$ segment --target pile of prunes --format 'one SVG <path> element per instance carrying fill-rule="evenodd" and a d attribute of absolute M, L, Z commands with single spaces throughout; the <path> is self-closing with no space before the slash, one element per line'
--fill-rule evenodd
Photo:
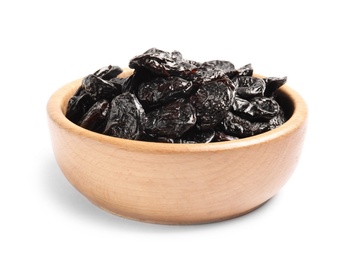
<path fill-rule="evenodd" d="M 179 51 L 168 52 L 152 48 L 142 54 L 134 57 L 129 63 L 129 67 L 134 70 L 132 75 L 124 78 L 118 77 L 123 71 L 119 66 L 107 66 L 83 78 L 81 85 L 68 102 L 66 116 L 72 122 L 86 129 L 103 134 L 126 139 L 170 143 L 203 143 L 227 141 L 253 136 L 274 129 L 285 122 L 284 112 L 276 99 L 276 90 L 286 83 L 287 77 L 270 77 L 262 78 L 254 77 L 251 63 L 236 69 L 232 62 L 221 60 L 214 60 L 201 63 L 196 61 L 184 59 Z"/>

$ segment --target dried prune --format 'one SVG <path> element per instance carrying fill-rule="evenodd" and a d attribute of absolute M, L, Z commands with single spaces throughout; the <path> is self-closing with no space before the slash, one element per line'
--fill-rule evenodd
<path fill-rule="evenodd" d="M 206 66 L 207 65 L 212 66 L 217 70 L 221 70 L 226 74 L 231 73 L 236 70 L 234 64 L 229 61 L 221 60 L 212 60 L 203 63 L 202 66 Z"/>
<path fill-rule="evenodd" d="M 229 141 L 236 140 L 240 138 L 230 135 L 229 135 L 224 132 L 220 130 L 219 131 L 215 131 L 215 134 L 213 140 L 214 142 Z"/>
<path fill-rule="evenodd" d="M 102 68 L 98 70 L 93 74 L 98 77 L 99 77 L 104 80 L 109 80 L 115 78 L 124 71 L 118 66 L 114 66 L 110 65 Z"/>
<path fill-rule="evenodd" d="M 105 129 L 103 133 L 111 136 L 135 140 L 139 138 L 143 132 L 143 130 L 145 119 L 145 114 L 144 110 L 134 94 L 127 92 L 117 96 L 111 101 L 111 105 Z"/>
<path fill-rule="evenodd" d="M 125 78 L 118 78 L 123 71 L 119 66 L 106 66 L 83 78 L 81 85 L 68 102 L 66 115 L 68 119 L 86 129 L 112 136 L 128 139 L 167 143 L 184 143 L 189 144 L 228 141 L 251 136 L 276 128 L 286 121 L 283 110 L 277 99 L 276 90 L 286 82 L 287 77 L 267 77 L 262 79 L 253 75 L 253 68 L 250 63 L 237 69 L 232 62 L 224 60 L 214 60 L 200 62 L 184 58 L 180 51 L 167 52 L 156 48 L 151 48 L 130 60 L 129 67 L 133 69 L 133 74 Z"/>
<path fill-rule="evenodd" d="M 194 108 L 190 103 L 186 102 L 182 99 L 176 100 L 166 105 L 149 112 L 146 116 L 145 131 L 148 135 L 153 136 L 159 136 L 164 137 L 175 138 L 179 137 L 184 133 L 194 126 L 196 122 L 196 112 Z"/>
<path fill-rule="evenodd" d="M 232 82 L 232 81 L 225 77 L 224 80 L 211 81 L 201 86 L 197 91 L 197 92 L 190 97 L 190 101 L 196 109 L 197 113 L 197 126 L 202 129 L 214 128 L 216 124 L 220 122 L 227 113 L 234 101 L 235 93 L 235 87 Z"/>
<path fill-rule="evenodd" d="M 268 78 L 263 78 L 263 79 L 265 82 L 266 87 L 265 92 L 265 96 L 271 96 L 274 92 L 276 90 L 280 87 L 286 83 L 287 79 L 287 77 L 266 77 Z"/>
<path fill-rule="evenodd" d="M 82 87 L 79 87 L 74 96 L 69 99 L 67 107 L 66 117 L 71 121 L 76 124 L 79 122 L 82 117 L 90 108 L 94 103 L 95 102 L 93 98 L 87 93 L 85 91 Z"/>
<path fill-rule="evenodd" d="M 144 53 L 133 58 L 129 63 L 129 67 L 136 69 L 142 67 L 147 69 L 159 75 L 168 76 L 172 75 L 173 76 L 185 76 L 189 74 L 191 70 L 196 67 L 192 64 L 183 60 L 179 58 L 178 51 L 173 56 L 170 52 L 166 52 L 155 48 L 152 48 Z"/>
<path fill-rule="evenodd" d="M 100 133 L 104 131 L 105 123 L 106 125 L 106 120 L 110 106 L 109 102 L 106 100 L 98 100 L 85 114 L 81 119 L 79 123 L 80 126 L 86 129 Z"/>
<path fill-rule="evenodd" d="M 228 134 L 241 138 L 251 136 L 265 132 L 271 129 L 269 123 L 265 122 L 252 122 L 248 120 L 236 115 L 229 111 L 226 116 L 223 120 L 221 126 L 222 124 L 222 129 Z"/>
<path fill-rule="evenodd" d="M 159 77 L 147 82 L 142 83 L 138 88 L 137 92 L 137 96 L 139 100 L 142 104 L 146 104 L 150 105 L 167 102 L 177 97 L 184 97 L 188 95 L 191 91 L 193 86 L 192 82 L 186 80 L 179 77 L 170 76 L 170 77 L 163 78 Z"/>
<path fill-rule="evenodd" d="M 95 74 L 91 74 L 82 79 L 82 86 L 88 94 L 94 98 L 96 100 L 101 99 L 105 99 L 110 100 L 121 93 L 121 88 L 119 88 L 113 84 L 94 75 Z"/>
<path fill-rule="evenodd" d="M 236 94 L 241 97 L 246 99 L 254 97 L 264 96 L 264 94 L 266 87 L 265 81 L 263 79 L 250 76 L 240 76 L 234 78 L 233 81 L 238 87 L 237 88 L 237 92 Z"/>
<path fill-rule="evenodd" d="M 177 140 L 177 142 L 182 143 L 188 143 L 186 144 L 195 143 L 208 143 L 212 141 L 215 135 L 215 131 L 212 129 L 210 129 L 202 130 L 195 127 L 193 127 L 181 137 L 181 138 Z"/>
<path fill-rule="evenodd" d="M 256 97 L 248 101 L 239 97 L 236 97 L 234 102 L 232 106 L 232 110 L 241 117 L 246 118 L 252 121 L 267 121 L 274 117 L 279 113 L 281 108 L 277 102 L 274 98 L 262 97 Z"/>

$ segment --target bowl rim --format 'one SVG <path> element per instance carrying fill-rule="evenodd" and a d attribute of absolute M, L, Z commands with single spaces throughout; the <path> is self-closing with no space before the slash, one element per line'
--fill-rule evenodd
<path fill-rule="evenodd" d="M 114 137 L 98 133 L 85 129 L 75 124 L 67 119 L 63 111 L 67 101 L 81 84 L 82 79 L 77 79 L 61 87 L 52 94 L 49 99 L 46 107 L 48 118 L 60 128 L 73 134 L 85 138 L 92 139 L 97 142 L 117 147 L 124 150 L 151 153 L 170 153 L 215 152 L 251 146 L 269 142 L 273 140 L 289 134 L 295 131 L 306 123 L 308 114 L 306 101 L 300 95 L 300 94 L 286 84 L 280 87 L 277 91 L 286 96 L 293 105 L 293 112 L 289 119 L 283 124 L 276 128 L 266 132 L 249 137 L 228 141 L 208 143 L 190 144 L 165 143 L 144 141 L 123 139 L 123 138 Z M 265 77 L 258 74 L 253 74 L 253 76 L 260 77 Z"/>

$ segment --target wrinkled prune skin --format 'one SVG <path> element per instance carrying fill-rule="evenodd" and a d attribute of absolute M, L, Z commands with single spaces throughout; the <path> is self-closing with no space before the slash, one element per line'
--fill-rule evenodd
<path fill-rule="evenodd" d="M 163 103 L 168 102 L 176 98 L 181 98 L 187 96 L 192 90 L 193 86 L 192 82 L 191 82 L 179 77 L 172 76 L 164 78 L 159 77 L 147 82 L 142 83 L 138 88 L 137 92 L 137 96 L 139 100 L 142 104 L 155 105 L 159 103 Z"/>
<path fill-rule="evenodd" d="M 196 122 L 196 112 L 194 108 L 191 104 L 182 99 L 176 100 L 166 105 L 149 112 L 146 116 L 145 131 L 148 135 L 153 137 L 156 136 L 173 138 L 177 138 L 194 126 Z"/>
<path fill-rule="evenodd" d="M 117 77 L 117 76 L 123 72 L 123 70 L 118 66 L 114 66 L 110 65 L 106 67 L 104 67 L 102 68 L 93 73 L 96 76 L 104 80 L 110 80 Z"/>
<path fill-rule="evenodd" d="M 208 65 L 214 67 L 214 69 L 218 70 L 222 70 L 224 74 L 233 73 L 231 72 L 235 71 L 235 67 L 234 64 L 229 61 L 221 60 L 213 60 L 202 63 L 204 64 L 201 65 L 204 66 Z"/>
<path fill-rule="evenodd" d="M 117 96 L 111 101 L 111 105 L 105 129 L 103 133 L 111 136 L 133 140 L 137 140 L 143 133 L 144 124 L 145 120 L 145 114 L 144 110 L 134 94 L 127 92 Z"/>
<path fill-rule="evenodd" d="M 78 123 L 83 116 L 90 108 L 94 103 L 95 102 L 93 98 L 87 93 L 85 91 L 82 87 L 79 87 L 74 96 L 69 99 L 67 107 L 66 117 L 71 121 L 76 124 Z"/>
<path fill-rule="evenodd" d="M 82 127 L 89 130 L 100 133 L 102 133 L 104 130 L 110 106 L 109 102 L 106 100 L 98 100 L 85 114 L 81 119 L 79 123 L 78 124 Z"/>
<path fill-rule="evenodd" d="M 232 79 L 233 78 L 237 76 L 252 76 L 253 74 L 253 68 L 251 64 L 248 64 L 243 66 L 238 69 L 237 69 L 227 72 L 226 73 L 227 76 Z"/>
<path fill-rule="evenodd" d="M 267 121 L 275 117 L 279 113 L 281 108 L 274 98 L 262 97 L 256 97 L 250 100 L 246 100 L 239 97 L 236 97 L 232 107 L 233 112 L 242 117 L 252 121 Z"/>
<path fill-rule="evenodd" d="M 230 135 L 229 135 L 222 131 L 215 131 L 215 134 L 213 140 L 215 142 L 227 141 L 231 141 L 239 139 L 240 138 Z"/>
<path fill-rule="evenodd" d="M 201 86 L 197 91 L 197 92 L 190 97 L 190 103 L 196 108 L 197 114 L 197 124 L 198 128 L 202 129 L 206 129 L 213 128 L 220 122 L 227 113 L 232 105 L 234 101 L 235 93 L 235 87 L 232 82 L 227 77 L 222 80 L 211 81 Z"/>
<path fill-rule="evenodd" d="M 185 143 L 189 144 L 198 143 L 208 143 L 212 141 L 215 135 L 215 131 L 212 129 L 210 129 L 202 130 L 195 127 L 193 127 L 188 131 L 179 139 L 178 139 L 174 142 L 181 143 Z"/>
<path fill-rule="evenodd" d="M 223 60 L 213 60 L 202 62 L 187 59 L 178 51 L 168 52 L 155 48 L 151 48 L 130 60 L 129 67 L 134 69 L 133 74 L 125 79 L 117 77 L 124 71 L 119 67 L 110 65 L 102 68 L 83 78 L 81 85 L 68 102 L 66 116 L 69 120 L 82 127 L 97 132 L 121 138 L 154 142 L 187 144 L 230 141 L 256 135 L 273 129 L 283 124 L 286 120 L 283 109 L 277 101 L 277 89 L 286 83 L 288 77 L 267 77 L 262 79 L 253 75 L 253 68 L 250 63 L 236 69 L 233 63 Z"/>
<path fill-rule="evenodd" d="M 95 74 L 91 74 L 82 79 L 82 86 L 86 92 L 87 93 L 95 99 L 95 100 L 102 99 L 112 100 L 113 98 L 121 93 L 121 88 L 119 88 L 113 84 L 94 75 Z"/>
<path fill-rule="evenodd" d="M 155 48 L 152 48 L 144 53 L 133 58 L 129 63 L 129 67 L 135 69 L 141 67 L 145 68 L 158 75 L 167 76 L 171 75 L 176 76 L 180 76 L 184 77 L 189 74 L 191 70 L 196 67 L 194 65 L 181 59 L 181 55 L 177 52 L 173 53 L 163 51 Z"/>
<path fill-rule="evenodd" d="M 273 94 L 276 90 L 287 82 L 287 77 L 266 77 L 268 78 L 263 78 L 263 79 L 265 82 L 266 87 L 265 92 L 265 96 L 269 97 L 269 96 L 273 95 Z"/>
<path fill-rule="evenodd" d="M 225 118 L 223 120 L 221 124 L 223 129 L 225 133 L 241 138 L 251 136 L 265 132 L 271 129 L 269 123 L 265 122 L 252 122 L 248 120 L 236 115 L 229 111 Z"/>
<path fill-rule="evenodd" d="M 233 81 L 236 85 L 238 85 L 237 91 L 237 95 L 243 98 L 248 99 L 250 98 L 264 96 L 265 88 L 266 90 L 266 85 L 263 79 L 250 76 L 240 76 L 234 78 Z"/>

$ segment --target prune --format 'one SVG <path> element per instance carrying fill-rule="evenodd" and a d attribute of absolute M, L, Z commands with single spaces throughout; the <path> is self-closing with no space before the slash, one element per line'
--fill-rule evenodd
<path fill-rule="evenodd" d="M 263 79 L 250 76 L 241 76 L 234 78 L 233 81 L 238 87 L 237 88 L 237 92 L 236 94 L 241 97 L 246 99 L 254 97 L 264 96 L 264 94 L 266 87 L 265 81 Z"/>
<path fill-rule="evenodd" d="M 191 81 L 196 85 L 200 85 L 205 83 L 226 77 L 224 73 L 221 69 L 216 69 L 212 64 L 206 63 L 205 63 L 193 69 L 185 78 Z"/>
<path fill-rule="evenodd" d="M 225 77 L 224 80 L 218 80 L 209 82 L 201 86 L 197 91 L 197 92 L 190 97 L 190 101 L 196 109 L 197 113 L 197 126 L 202 129 L 214 128 L 216 124 L 220 122 L 226 114 L 232 105 L 234 101 L 235 93 L 235 87 L 232 82 L 232 81 Z"/>
<path fill-rule="evenodd" d="M 190 129 L 190 130 L 183 134 L 183 136 L 175 142 L 184 143 L 188 143 L 186 144 L 195 143 L 208 143 L 212 141 L 215 135 L 215 131 L 212 129 L 210 129 L 202 130 L 195 127 L 194 127 Z"/>
<path fill-rule="evenodd" d="M 216 69 L 218 70 L 222 70 L 225 74 L 231 73 L 236 70 L 234 64 L 229 61 L 221 60 L 212 60 L 203 63 L 202 66 L 206 66 L 207 65 L 212 66 Z"/>
<path fill-rule="evenodd" d="M 123 70 L 118 66 L 114 66 L 110 65 L 102 68 L 98 70 L 93 74 L 98 77 L 99 77 L 104 80 L 110 80 L 117 77 L 117 76 L 123 72 Z"/>
<path fill-rule="evenodd" d="M 176 100 L 166 105 L 149 112 L 146 116 L 145 131 L 148 135 L 153 136 L 159 136 L 164 137 L 175 138 L 179 137 L 184 133 L 194 126 L 196 122 L 196 112 L 194 108 L 190 103 L 186 102 L 182 99 Z"/>
<path fill-rule="evenodd" d="M 243 66 L 238 69 L 233 70 L 226 72 L 226 75 L 231 79 L 237 76 L 252 76 L 253 74 L 253 68 L 251 64 L 246 64 L 248 65 Z"/>
<path fill-rule="evenodd" d="M 91 74 L 82 79 L 82 86 L 88 94 L 94 98 L 96 100 L 101 99 L 105 99 L 110 100 L 121 93 L 121 88 L 119 88 L 113 84 L 94 75 L 95 74 Z"/>
<path fill-rule="evenodd" d="M 232 110 L 241 117 L 246 118 L 252 121 L 267 121 L 275 117 L 279 113 L 281 108 L 274 98 L 262 97 L 256 97 L 248 101 L 239 97 L 236 97 L 234 102 L 232 106 Z"/>
<path fill-rule="evenodd" d="M 265 82 L 266 87 L 265 92 L 265 96 L 271 96 L 274 92 L 276 90 L 280 87 L 286 83 L 287 79 L 287 77 L 268 77 L 263 79 Z"/>
<path fill-rule="evenodd" d="M 82 127 L 86 129 L 100 133 L 104 131 L 105 123 L 106 125 L 106 120 L 110 106 L 109 102 L 106 100 L 98 100 L 86 113 L 81 119 L 79 123 L 78 124 Z"/>
<path fill-rule="evenodd" d="M 156 74 L 166 76 L 185 76 L 189 74 L 191 70 L 196 67 L 190 63 L 177 58 L 179 56 L 177 51 L 173 56 L 171 53 L 160 50 L 155 48 L 152 48 L 144 53 L 133 58 L 129 63 L 129 67 L 136 69 L 142 67 L 147 69 Z"/>
<path fill-rule="evenodd" d="M 138 88 L 137 95 L 139 101 L 143 104 L 153 105 L 154 104 L 167 102 L 177 97 L 184 97 L 188 95 L 191 91 L 193 86 L 192 82 L 186 80 L 179 77 L 170 76 L 170 77 L 163 78 L 159 77 L 147 82 L 142 83 Z"/>
<path fill-rule="evenodd" d="M 144 110 L 134 94 L 127 92 L 117 96 L 111 101 L 111 105 L 105 129 L 103 133 L 107 135 L 128 139 L 137 140 L 142 135 L 145 119 L 145 114 Z"/>
<path fill-rule="evenodd" d="M 119 66 L 106 66 L 83 78 L 81 85 L 68 102 L 66 116 L 69 120 L 82 127 L 97 132 L 112 136 L 128 139 L 167 143 L 184 143 L 189 144 L 228 141 L 251 136 L 276 128 L 286 121 L 283 109 L 277 101 L 276 90 L 286 82 L 287 77 L 267 77 L 262 79 L 253 75 L 253 68 L 250 63 L 236 69 L 232 62 L 224 60 L 213 60 L 202 62 L 187 59 L 178 51 L 168 52 L 155 48 L 151 48 L 130 60 L 129 67 L 134 69 L 133 74 L 125 78 L 118 78 L 123 71 Z"/>
<path fill-rule="evenodd" d="M 226 116 L 223 120 L 221 124 L 223 129 L 225 133 L 241 138 L 251 136 L 265 132 L 271 129 L 269 123 L 265 122 L 252 122 L 248 120 L 236 115 L 229 111 Z"/>
<path fill-rule="evenodd" d="M 82 117 L 90 108 L 94 103 L 95 102 L 93 98 L 87 93 L 85 91 L 82 87 L 79 87 L 74 96 L 69 99 L 67 107 L 66 117 L 71 121 L 76 124 L 77 124 Z"/>
<path fill-rule="evenodd" d="M 229 135 L 222 131 L 215 131 L 215 134 L 213 140 L 214 142 L 229 141 L 240 139 L 237 137 Z"/>

